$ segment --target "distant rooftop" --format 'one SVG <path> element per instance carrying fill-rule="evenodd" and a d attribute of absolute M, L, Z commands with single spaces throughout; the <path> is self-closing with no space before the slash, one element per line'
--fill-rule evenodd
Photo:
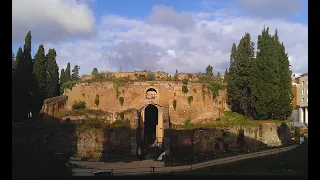
<path fill-rule="evenodd" d="M 307 76 L 309 74 L 307 73 L 300 75 L 300 77 L 305 76 Z"/>

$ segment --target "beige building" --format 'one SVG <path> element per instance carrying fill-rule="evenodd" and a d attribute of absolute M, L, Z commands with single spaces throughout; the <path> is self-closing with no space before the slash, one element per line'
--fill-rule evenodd
<path fill-rule="evenodd" d="M 292 121 L 297 122 L 304 124 L 308 124 L 308 73 L 301 75 L 298 77 L 293 77 L 292 82 L 292 88 L 294 97 L 292 102 L 293 104 L 293 110 L 292 115 L 291 117 Z"/>

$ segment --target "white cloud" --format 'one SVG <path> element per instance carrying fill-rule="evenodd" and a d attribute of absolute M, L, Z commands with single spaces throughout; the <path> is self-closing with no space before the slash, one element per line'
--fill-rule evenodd
<path fill-rule="evenodd" d="M 81 1 L 79 3 L 75 0 L 12 0 L 12 38 L 13 42 L 19 42 L 23 41 L 25 36 L 29 30 L 32 32 L 34 41 L 42 40 L 40 41 L 45 42 L 59 40 L 68 38 L 83 37 L 91 35 L 94 31 L 94 17 L 92 13 L 87 4 Z"/>
<path fill-rule="evenodd" d="M 90 73 L 95 66 L 100 70 L 116 71 L 121 67 L 125 70 L 155 70 L 165 71 L 169 73 L 174 73 L 177 68 L 179 72 L 203 72 L 208 64 L 213 65 L 215 73 L 219 71 L 223 74 L 225 70 L 229 65 L 229 59 L 232 43 L 238 43 L 241 37 L 247 32 L 251 33 L 251 38 L 255 43 L 264 25 L 270 27 L 271 33 L 278 29 L 280 40 L 284 42 L 287 52 L 290 57 L 291 67 L 295 74 L 308 72 L 308 27 L 302 24 L 278 19 L 274 20 L 251 18 L 248 16 L 227 16 L 226 11 L 220 9 L 214 12 L 197 12 L 192 14 L 175 12 L 172 8 L 158 6 L 151 11 L 151 15 L 144 19 L 132 19 L 116 15 L 108 15 L 102 18 L 101 24 L 97 26 L 97 33 L 89 39 L 76 40 L 72 42 L 65 42 L 45 44 L 45 47 L 54 47 L 57 51 L 57 59 L 58 63 L 61 68 L 65 67 L 68 61 L 73 66 L 77 64 L 81 67 L 81 74 Z"/>

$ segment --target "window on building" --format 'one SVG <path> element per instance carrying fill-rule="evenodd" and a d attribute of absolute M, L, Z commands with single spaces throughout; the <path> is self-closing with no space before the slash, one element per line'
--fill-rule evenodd
<path fill-rule="evenodd" d="M 302 86 L 304 86 L 304 81 L 302 81 Z"/>
<path fill-rule="evenodd" d="M 302 98 L 302 103 L 304 103 L 304 98 Z"/>
<path fill-rule="evenodd" d="M 307 104 L 308 102 L 308 96 L 307 98 Z"/>
<path fill-rule="evenodd" d="M 302 89 L 302 95 L 304 95 L 304 89 Z"/>

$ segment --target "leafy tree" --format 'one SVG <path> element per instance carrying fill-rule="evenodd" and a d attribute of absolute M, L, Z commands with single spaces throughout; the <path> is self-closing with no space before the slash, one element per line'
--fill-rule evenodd
<path fill-rule="evenodd" d="M 62 83 L 66 82 L 65 72 L 64 69 L 61 69 L 60 76 L 60 84 L 64 84 Z"/>
<path fill-rule="evenodd" d="M 71 81 L 71 69 L 70 65 L 71 67 L 70 62 L 68 62 L 67 67 L 65 71 L 65 82 L 70 81 Z"/>
<path fill-rule="evenodd" d="M 269 34 L 269 28 L 264 28 L 258 38 L 257 48 L 258 48 L 256 59 L 252 62 L 252 69 L 251 88 L 251 96 L 250 103 L 252 110 L 252 114 L 255 119 L 274 119 L 279 107 L 277 103 L 280 97 L 279 88 L 279 61 L 277 58 L 277 44 L 275 38 Z"/>
<path fill-rule="evenodd" d="M 206 75 L 209 77 L 213 77 L 213 67 L 214 66 L 208 65 L 206 69 Z"/>
<path fill-rule="evenodd" d="M 98 69 L 96 68 L 94 68 L 92 72 L 92 75 L 96 76 L 98 73 Z"/>
<path fill-rule="evenodd" d="M 42 97 L 39 97 L 41 102 L 40 101 L 40 105 L 43 101 L 45 97 L 46 87 L 46 80 L 47 76 L 46 67 L 46 59 L 44 47 L 43 45 L 40 45 L 34 59 L 35 59 L 33 69 L 33 71 L 37 79 L 38 84 L 39 88 L 41 94 L 39 95 Z"/>
<path fill-rule="evenodd" d="M 47 97 L 45 98 L 51 98 L 59 95 L 60 90 L 59 83 L 59 70 L 58 66 L 56 62 L 56 51 L 53 49 L 49 49 L 47 56 L 46 55 L 47 61 L 47 78 L 46 95 Z"/>
<path fill-rule="evenodd" d="M 76 81 L 79 80 L 79 73 L 80 67 L 77 65 L 75 65 L 72 71 L 71 79 L 72 81 Z"/>

